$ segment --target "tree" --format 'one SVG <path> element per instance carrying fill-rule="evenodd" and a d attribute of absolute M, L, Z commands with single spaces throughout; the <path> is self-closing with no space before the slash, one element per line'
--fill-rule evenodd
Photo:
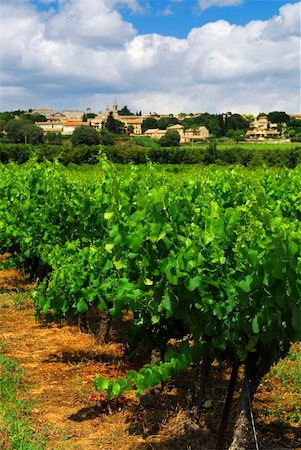
<path fill-rule="evenodd" d="M 249 127 L 249 122 L 239 114 L 236 114 L 236 113 L 227 117 L 226 128 L 225 132 L 227 133 L 227 131 L 231 129 L 234 130 L 247 130 Z"/>
<path fill-rule="evenodd" d="M 244 139 L 245 131 L 243 130 L 235 129 L 237 130 L 231 129 L 226 133 L 227 137 L 228 137 L 234 140 L 237 144 L 239 141 Z"/>
<path fill-rule="evenodd" d="M 71 137 L 71 141 L 73 145 L 73 146 L 84 145 L 92 146 L 93 145 L 98 145 L 100 142 L 100 138 L 99 134 L 93 127 L 89 126 L 80 126 L 75 129 Z"/>
<path fill-rule="evenodd" d="M 180 136 L 177 130 L 167 130 L 165 134 L 166 135 L 163 135 L 159 141 L 161 146 L 164 147 L 170 147 L 179 146 L 180 144 Z"/>
<path fill-rule="evenodd" d="M 44 140 L 44 133 L 42 129 L 37 126 L 33 124 L 25 124 L 22 128 L 22 130 L 24 134 L 24 142 L 26 143 L 35 145 L 42 144 Z"/>
<path fill-rule="evenodd" d="M 14 119 L 15 117 L 13 113 L 9 112 L 0 112 L 0 120 L 1 122 L 5 122 L 5 124 L 9 122 L 9 121 Z"/>
<path fill-rule="evenodd" d="M 252 114 L 243 114 L 242 117 L 247 120 L 249 121 L 247 122 L 251 122 L 255 120 L 255 116 Z"/>
<path fill-rule="evenodd" d="M 190 128 L 194 126 L 205 126 L 209 131 L 211 135 L 218 137 L 223 135 L 224 126 L 223 119 L 222 115 L 213 115 L 208 113 L 204 113 L 204 114 L 194 117 L 190 115 L 186 116 L 181 122 L 184 128 Z"/>
<path fill-rule="evenodd" d="M 262 117 L 266 116 L 268 115 L 264 112 L 260 112 L 257 116 L 256 118 L 257 120 L 261 118 Z"/>
<path fill-rule="evenodd" d="M 204 156 L 204 160 L 205 164 L 214 164 L 217 158 L 217 150 L 216 141 L 211 141 L 213 142 L 210 142 L 206 150 L 206 152 Z"/>
<path fill-rule="evenodd" d="M 285 112 L 281 111 L 273 111 L 268 114 L 268 120 L 273 123 L 287 123 L 287 125 L 290 121 L 290 117 Z"/>
<path fill-rule="evenodd" d="M 101 144 L 106 145 L 114 145 L 114 140 L 112 134 L 104 130 L 102 130 L 100 134 Z"/>
<path fill-rule="evenodd" d="M 9 121 L 6 127 L 6 130 L 10 139 L 15 143 L 29 143 L 34 145 L 38 144 L 43 143 L 44 138 L 44 134 L 42 129 L 33 124 L 29 121 L 25 120 L 18 120 L 14 119 Z"/>
<path fill-rule="evenodd" d="M 127 130 L 128 133 L 133 133 L 134 131 L 134 126 L 132 125 L 128 125 Z"/>
<path fill-rule="evenodd" d="M 126 105 L 121 108 L 123 109 L 118 110 L 118 114 L 121 116 L 134 115 Z"/>
<path fill-rule="evenodd" d="M 122 134 L 124 131 L 124 126 L 123 122 L 120 121 L 115 119 L 112 112 L 110 112 L 106 122 L 104 125 L 105 130 L 113 134 Z"/>
<path fill-rule="evenodd" d="M 13 119 L 11 121 L 10 119 L 6 125 L 6 129 L 9 139 L 13 142 L 17 143 L 24 142 L 24 135 L 22 132 L 22 126 L 27 122 L 19 120 Z"/>
<path fill-rule="evenodd" d="M 40 122 L 46 122 L 47 120 L 46 116 L 41 114 L 35 113 L 37 114 L 32 114 L 28 115 L 28 119 L 32 121 L 33 123 Z"/>
<path fill-rule="evenodd" d="M 60 132 L 59 133 L 53 132 L 48 132 L 46 135 L 46 141 L 50 144 L 54 144 L 58 145 L 62 143 L 62 136 Z"/>
<path fill-rule="evenodd" d="M 142 121 L 142 130 L 143 134 L 146 130 L 150 129 L 154 129 L 158 128 L 158 123 L 156 119 L 152 117 L 148 117 Z"/>
<path fill-rule="evenodd" d="M 160 130 L 164 130 L 168 128 L 168 127 L 179 123 L 178 119 L 172 116 L 167 116 L 169 117 L 161 117 L 158 121 L 158 127 Z"/>
<path fill-rule="evenodd" d="M 6 126 L 6 122 L 0 119 L 0 135 L 1 139 L 3 137 Z"/>
<path fill-rule="evenodd" d="M 43 122 L 47 121 L 47 120 L 46 116 L 38 113 L 31 114 L 27 112 L 22 112 L 19 114 L 17 114 L 19 120 L 24 120 L 29 121 L 32 123 L 39 122 Z"/>

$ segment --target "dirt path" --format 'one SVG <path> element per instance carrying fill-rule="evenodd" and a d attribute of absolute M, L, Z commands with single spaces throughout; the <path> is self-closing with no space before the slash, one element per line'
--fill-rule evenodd
<path fill-rule="evenodd" d="M 123 375 L 130 367 L 122 361 L 123 350 L 121 344 L 97 345 L 93 337 L 80 331 L 77 326 L 55 324 L 47 325 L 35 320 L 33 309 L 26 293 L 12 291 L 15 285 L 19 288 L 30 287 L 27 280 L 15 270 L 0 272 L 0 341 L 7 343 L 6 354 L 17 359 L 25 373 L 31 399 L 34 403 L 31 419 L 31 426 L 36 430 L 48 428 L 47 449 L 51 449 L 110 450 L 145 450 L 149 449 L 172 450 L 177 449 L 186 450 L 210 449 L 214 442 L 225 392 L 227 375 L 221 373 L 220 369 L 215 371 L 209 387 L 208 395 L 214 405 L 200 417 L 200 429 L 193 430 L 186 421 L 184 413 L 188 380 L 182 377 L 167 386 L 164 392 L 159 397 L 147 396 L 138 401 L 131 393 L 126 404 L 118 404 L 112 412 L 103 407 L 93 388 L 93 380 L 96 372 L 111 379 Z M 301 434 L 299 425 L 286 425 L 279 428 L 272 413 L 276 407 L 273 401 L 279 394 L 279 390 L 274 392 L 274 386 L 270 384 L 268 389 L 262 384 L 254 406 L 261 413 L 257 429 L 260 440 L 265 449 L 284 448 L 301 449 Z M 266 408 L 267 414 L 261 415 Z M 2 291 L 11 289 L 10 293 Z"/>

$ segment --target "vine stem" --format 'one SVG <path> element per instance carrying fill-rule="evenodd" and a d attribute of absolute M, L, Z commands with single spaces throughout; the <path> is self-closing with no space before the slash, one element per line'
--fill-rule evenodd
<path fill-rule="evenodd" d="M 217 443 L 216 450 L 223 450 L 224 446 L 225 436 L 230 412 L 234 393 L 236 384 L 237 376 L 238 376 L 239 364 L 234 364 L 232 367 L 231 376 L 229 382 L 226 400 L 225 401 L 223 412 L 219 430 Z"/>

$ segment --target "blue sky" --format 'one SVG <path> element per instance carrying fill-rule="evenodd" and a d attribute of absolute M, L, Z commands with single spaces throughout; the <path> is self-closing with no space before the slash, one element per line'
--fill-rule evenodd
<path fill-rule="evenodd" d="M 300 112 L 300 1 L 259 0 L 11 0 L 0 0 L 0 27 L 2 34 L 0 45 L 0 110 L 46 106 L 56 109 L 73 108 L 84 109 L 88 106 L 96 110 L 102 109 L 116 98 L 121 106 L 126 104 L 134 110 L 165 112 L 230 111 L 255 113 L 279 109 L 289 112 Z"/>
<path fill-rule="evenodd" d="M 218 20 L 226 20 L 233 24 L 244 25 L 252 20 L 265 20 L 277 15 L 280 7 L 289 2 L 281 0 L 233 0 L 233 4 L 222 6 L 218 4 L 202 9 L 198 0 L 140 0 L 139 5 L 142 7 L 136 11 L 131 9 L 127 4 L 121 4 L 117 5 L 124 19 L 132 23 L 140 34 L 156 33 L 167 36 L 174 36 L 180 38 L 185 38 L 192 28 L 201 26 L 209 22 L 214 22 Z M 57 10 L 59 6 L 57 0 L 30 0 L 39 10 L 46 11 L 52 8 Z M 300 0 L 291 0 L 290 3 L 296 3 Z"/>
<path fill-rule="evenodd" d="M 231 23 L 244 25 L 252 20 L 265 20 L 277 14 L 280 6 L 288 2 L 277 0 L 244 0 L 239 4 L 231 6 L 213 6 L 202 10 L 196 0 L 168 1 L 170 0 L 152 0 L 141 2 L 145 9 L 145 13 L 133 13 L 126 8 L 122 8 L 124 16 L 127 20 L 131 21 L 140 33 L 156 33 L 164 35 L 170 35 L 182 38 L 186 37 L 193 27 L 199 27 L 209 22 L 214 22 L 218 20 L 225 20 Z M 298 0 L 290 2 L 293 3 Z"/>

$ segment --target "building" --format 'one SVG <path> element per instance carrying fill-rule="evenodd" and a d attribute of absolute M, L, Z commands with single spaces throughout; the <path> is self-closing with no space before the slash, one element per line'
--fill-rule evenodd
<path fill-rule="evenodd" d="M 174 130 L 178 132 L 180 136 L 180 143 L 188 143 L 206 140 L 209 138 L 209 132 L 206 127 L 202 126 L 195 128 L 184 129 L 183 125 L 177 124 L 167 128 L 167 130 L 151 129 L 145 131 L 144 135 L 152 138 L 159 139 L 165 135 L 166 131 L 170 130 Z"/>
<path fill-rule="evenodd" d="M 124 125 L 125 131 L 126 131 L 132 134 L 138 135 L 142 134 L 142 123 L 145 117 L 146 116 L 128 115 L 119 115 L 118 108 L 117 100 L 115 98 L 112 110 L 113 116 L 115 120 L 121 121 Z M 88 119 L 92 126 L 94 126 L 98 129 L 102 129 L 104 124 L 105 124 L 110 113 L 110 108 L 107 106 L 105 109 L 105 113 L 101 114 L 97 114 L 94 119 Z"/>
<path fill-rule="evenodd" d="M 83 126 L 90 126 L 90 123 L 81 121 L 82 120 L 73 121 L 69 121 L 53 120 L 53 119 L 46 122 L 39 122 L 35 123 L 35 125 L 41 128 L 44 132 L 44 133 L 51 132 L 61 133 L 65 135 L 72 135 L 73 131 L 77 128 Z"/>
<path fill-rule="evenodd" d="M 149 129 L 144 132 L 144 135 L 150 137 L 150 138 L 159 139 L 166 134 L 166 130 L 154 129 Z"/>
<path fill-rule="evenodd" d="M 63 129 L 62 133 L 65 135 L 72 135 L 72 134 L 76 128 L 84 126 L 90 126 L 90 124 L 86 122 L 78 121 L 64 121 L 63 124 Z"/>
<path fill-rule="evenodd" d="M 248 130 L 245 135 L 246 138 L 255 139 L 274 138 L 276 138 L 280 136 L 280 134 L 277 130 L 259 129 L 254 129 L 252 130 Z"/>
<path fill-rule="evenodd" d="M 55 112 L 52 109 L 48 108 L 37 108 L 32 110 L 31 114 L 39 114 L 43 115 L 47 118 L 49 118 Z"/>
<path fill-rule="evenodd" d="M 43 131 L 44 133 L 51 132 L 57 132 L 55 133 L 63 132 L 63 122 L 62 122 L 58 120 L 56 121 L 38 122 L 35 123 L 36 126 L 40 127 Z"/>
<path fill-rule="evenodd" d="M 251 129 L 246 132 L 245 137 L 251 139 L 257 139 L 261 140 L 267 138 L 276 138 L 280 136 L 280 132 L 278 130 L 278 124 L 276 123 L 269 122 L 268 117 L 266 116 L 261 116 L 260 118 L 255 120 L 251 122 L 250 127 Z"/>
<path fill-rule="evenodd" d="M 57 113 L 64 117 L 65 120 L 70 120 L 68 121 L 77 120 L 82 120 L 84 113 L 83 111 L 77 110 L 64 110 Z"/>

